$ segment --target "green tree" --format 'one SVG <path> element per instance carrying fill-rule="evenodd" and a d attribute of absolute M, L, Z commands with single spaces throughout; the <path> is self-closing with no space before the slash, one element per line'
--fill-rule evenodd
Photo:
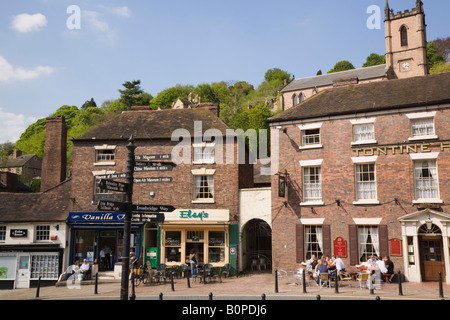
<path fill-rule="evenodd" d="M 283 82 L 285 81 L 283 80 L 289 81 L 291 76 L 287 71 L 282 70 L 278 68 L 273 68 L 268 70 L 267 70 L 265 74 L 265 81 L 269 82 L 275 80 L 280 80 Z"/>
<path fill-rule="evenodd" d="M 333 68 L 328 71 L 328 74 L 338 72 L 354 69 L 356 68 L 352 65 L 352 63 L 346 60 L 342 60 L 342 61 L 337 62 Z"/>
<path fill-rule="evenodd" d="M 179 98 L 183 99 L 187 99 L 188 95 L 195 88 L 191 85 L 182 85 L 178 84 L 174 87 L 168 88 L 162 91 L 154 98 L 150 102 L 150 107 L 155 110 L 158 108 L 162 108 L 164 109 L 171 108 L 173 103 Z"/>
<path fill-rule="evenodd" d="M 435 48 L 434 41 L 431 41 L 427 42 L 427 55 L 429 68 L 432 69 L 434 65 L 441 62 L 445 62 L 445 60 L 442 53 Z"/>
<path fill-rule="evenodd" d="M 97 107 L 97 105 L 94 99 L 92 97 L 91 100 L 87 100 L 82 106 L 81 109 L 86 109 L 90 107 Z"/>
<path fill-rule="evenodd" d="M 362 67 L 367 67 L 379 65 L 384 64 L 386 63 L 386 59 L 385 55 L 379 55 L 375 53 L 371 53 L 366 59 L 366 61 L 363 65 Z"/>
<path fill-rule="evenodd" d="M 220 102 L 218 98 L 216 96 L 212 87 L 212 85 L 205 83 L 204 84 L 200 84 L 196 86 L 192 92 L 192 93 L 194 97 L 196 96 L 200 97 L 200 102 L 207 102 L 218 103 Z"/>
<path fill-rule="evenodd" d="M 122 102 L 127 108 L 128 110 L 132 107 L 131 106 L 136 104 L 137 99 L 140 94 L 144 93 L 140 86 L 141 82 L 140 80 L 135 80 L 131 81 L 127 81 L 122 84 L 122 85 L 125 89 L 121 90 L 119 89 L 121 96 L 120 98 Z"/>

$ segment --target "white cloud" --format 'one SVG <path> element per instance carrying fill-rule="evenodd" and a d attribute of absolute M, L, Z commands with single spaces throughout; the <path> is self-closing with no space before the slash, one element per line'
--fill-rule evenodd
<path fill-rule="evenodd" d="M 87 10 L 83 12 L 83 16 L 91 27 L 99 31 L 104 32 L 105 32 L 110 30 L 108 23 L 101 19 L 101 15 L 98 12 L 94 11 L 87 11 Z"/>
<path fill-rule="evenodd" d="M 110 12 L 111 12 L 124 18 L 130 18 L 131 16 L 131 12 L 128 7 L 124 6 L 120 7 L 110 8 Z"/>
<path fill-rule="evenodd" d="M 23 13 L 25 14 L 20 14 L 16 16 L 13 16 L 11 24 L 12 29 L 22 33 L 25 33 L 42 30 L 47 24 L 47 19 L 42 13 L 30 14 Z"/>
<path fill-rule="evenodd" d="M 0 82 L 7 83 L 14 81 L 30 80 L 35 79 L 43 75 L 48 75 L 52 74 L 55 70 L 53 67 L 47 66 L 38 66 L 33 69 L 27 69 L 20 67 L 14 67 L 4 58 L 0 55 Z"/>
<path fill-rule="evenodd" d="M 22 114 L 16 114 L 8 112 L 4 112 L 0 107 L 0 128 L 1 126 L 0 135 L 0 143 L 11 142 L 15 143 L 19 139 L 21 134 L 27 129 L 27 127 L 38 120 L 38 118 L 32 117 L 27 117 Z"/>

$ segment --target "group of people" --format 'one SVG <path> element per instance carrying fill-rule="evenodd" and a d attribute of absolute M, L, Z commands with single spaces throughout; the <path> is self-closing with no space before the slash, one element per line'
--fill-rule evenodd
<path fill-rule="evenodd" d="M 83 263 L 81 264 L 80 265 L 79 260 L 76 260 L 74 265 L 70 266 L 72 267 L 71 273 L 73 274 L 77 274 L 78 276 L 78 280 L 84 280 L 90 269 L 90 265 L 87 259 L 83 259 Z"/>
<path fill-rule="evenodd" d="M 333 276 L 336 276 L 337 271 L 345 272 L 345 264 L 341 258 L 334 255 L 331 256 L 331 258 L 328 256 L 323 256 L 318 260 L 314 254 L 313 254 L 307 262 L 306 269 L 310 275 L 311 273 L 314 279 L 315 278 L 317 285 L 320 281 L 320 273 L 329 273 Z"/>
<path fill-rule="evenodd" d="M 315 279 L 318 285 L 320 281 L 320 273 L 328 273 L 332 275 L 332 276 L 336 276 L 338 270 L 340 272 L 345 272 L 345 265 L 342 259 L 334 255 L 331 256 L 331 258 L 328 256 L 322 256 L 321 259 L 317 259 L 313 253 L 309 259 L 306 264 L 306 269 L 309 274 Z M 373 254 L 367 262 L 367 266 L 369 270 L 379 271 L 382 276 L 388 275 L 387 281 L 391 283 L 394 276 L 394 264 L 389 258 L 389 256 L 385 256 L 381 259 L 379 259 Z"/>
<path fill-rule="evenodd" d="M 379 271 L 381 276 L 388 276 L 387 280 L 390 284 L 391 283 L 394 276 L 394 264 L 387 255 L 382 258 L 378 258 L 376 255 L 372 255 L 367 262 L 367 266 L 369 270 L 372 270 Z"/>

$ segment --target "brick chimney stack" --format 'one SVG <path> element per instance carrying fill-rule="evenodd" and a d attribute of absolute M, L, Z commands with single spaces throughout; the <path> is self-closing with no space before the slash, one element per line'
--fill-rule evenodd
<path fill-rule="evenodd" d="M 41 191 L 45 191 L 56 186 L 66 179 L 66 168 L 67 158 L 66 154 L 67 136 L 67 130 L 64 116 L 58 116 L 58 117 L 46 119 L 46 135 L 43 159 L 42 164 L 42 172 Z"/>

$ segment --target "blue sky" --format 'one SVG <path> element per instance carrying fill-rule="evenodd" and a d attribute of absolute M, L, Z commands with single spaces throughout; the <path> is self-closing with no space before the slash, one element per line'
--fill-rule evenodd
<path fill-rule="evenodd" d="M 17 0 L 2 1 L 0 9 L 0 143 L 8 141 L 15 142 L 28 125 L 40 118 L 47 117 L 63 105 L 74 105 L 78 107 L 93 97 L 98 105 L 109 99 L 117 99 L 123 82 L 140 79 L 142 88 L 154 96 L 163 90 L 176 85 L 208 83 L 220 81 L 247 81 L 256 87 L 261 83 L 267 70 L 276 67 L 287 71 L 299 78 L 315 75 L 320 68 L 325 74 L 338 61 L 345 59 L 351 61 L 359 69 L 371 52 L 385 54 L 384 25 L 384 0 L 322 0 L 318 1 L 296 0 L 191 0 L 170 0 L 164 1 L 142 0 Z M 426 14 L 428 40 L 449 36 L 450 26 L 450 0 L 423 0 Z M 378 5 L 381 10 L 381 29 L 368 29 L 367 21 L 373 13 L 366 13 L 370 5 Z M 390 7 L 396 12 L 414 8 L 416 0 L 389 0 Z M 75 12 L 67 9 L 73 5 L 80 9 L 80 28 L 68 29 Z"/>

